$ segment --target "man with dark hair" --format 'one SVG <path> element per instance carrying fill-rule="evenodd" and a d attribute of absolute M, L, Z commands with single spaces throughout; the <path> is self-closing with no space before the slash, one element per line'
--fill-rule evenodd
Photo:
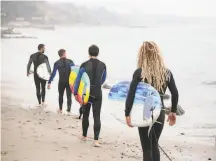
<path fill-rule="evenodd" d="M 30 68 L 33 61 L 34 67 L 34 78 L 36 89 L 36 93 L 39 104 L 39 106 L 44 106 L 45 104 L 45 94 L 46 80 L 41 79 L 37 74 L 37 68 L 40 64 L 45 63 L 46 63 L 49 72 L 51 75 L 51 69 L 49 63 L 48 57 L 45 54 L 44 56 L 45 49 L 45 45 L 43 44 L 39 44 L 38 47 L 38 52 L 35 53 L 31 55 L 27 66 L 27 76 L 31 75 L 30 74 Z M 42 87 L 42 91 L 40 90 Z"/>
<path fill-rule="evenodd" d="M 50 79 L 48 83 L 48 89 L 50 89 L 52 80 L 53 80 L 56 74 L 56 73 L 58 69 L 59 75 L 59 82 L 58 86 L 59 96 L 59 108 L 58 112 L 61 113 L 62 113 L 63 99 L 65 89 L 66 89 L 67 97 L 67 110 L 68 114 L 70 113 L 71 109 L 72 100 L 71 97 L 71 93 L 69 83 L 69 77 L 71 70 L 71 66 L 75 65 L 74 64 L 72 60 L 66 58 L 66 50 L 64 49 L 60 49 L 58 52 L 60 59 L 54 63 L 54 66 L 53 71 L 51 75 Z"/>
<path fill-rule="evenodd" d="M 107 73 L 106 69 L 106 65 L 104 63 L 97 59 L 97 57 L 99 53 L 99 48 L 95 45 L 93 45 L 89 47 L 89 55 L 90 59 L 82 64 L 79 71 L 74 87 L 74 93 L 75 97 L 76 97 L 81 78 L 83 73 L 86 72 L 88 75 L 90 79 L 90 85 L 91 83 L 90 91 L 90 95 L 88 104 L 81 107 L 84 111 L 83 115 L 82 126 L 83 131 L 81 139 L 85 141 L 87 136 L 87 133 L 89 125 L 89 116 L 91 105 L 92 105 L 94 121 L 94 146 L 96 147 L 100 147 L 100 145 L 98 141 L 101 127 L 100 115 L 102 102 L 102 94 L 101 85 L 105 82 L 106 78 L 106 73 Z"/>

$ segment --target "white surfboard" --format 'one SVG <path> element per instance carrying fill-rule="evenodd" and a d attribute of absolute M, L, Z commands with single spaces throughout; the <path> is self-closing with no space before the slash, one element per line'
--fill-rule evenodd
<path fill-rule="evenodd" d="M 50 78 L 50 72 L 49 74 L 48 69 L 46 63 L 44 63 L 40 64 L 37 68 L 37 73 L 40 78 L 48 81 Z"/>

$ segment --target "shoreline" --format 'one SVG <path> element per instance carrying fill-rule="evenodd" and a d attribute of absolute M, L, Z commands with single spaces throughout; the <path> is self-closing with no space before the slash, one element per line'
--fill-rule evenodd
<path fill-rule="evenodd" d="M 105 161 L 116 160 L 133 161 L 142 160 L 142 153 L 138 133 L 136 128 L 129 128 L 125 126 L 119 129 L 108 127 L 102 123 L 101 138 L 102 148 L 95 148 L 92 146 L 93 130 L 93 123 L 90 116 L 90 125 L 88 135 L 89 141 L 85 142 L 78 140 L 81 133 L 81 120 L 74 119 L 74 115 L 72 116 L 63 115 L 52 112 L 44 108 L 32 108 L 24 109 L 22 106 L 22 102 L 14 96 L 9 96 L 5 94 L 5 90 L 9 90 L 8 87 L 14 88 L 9 85 L 4 85 L 6 84 L 1 82 L 1 87 L 2 91 L 1 100 L 2 128 L 2 148 L 1 155 L 3 161 L 27 160 L 32 161 L 45 160 L 68 161 L 72 159 L 74 161 Z M 216 147 L 214 147 L 214 143 L 206 144 L 201 142 L 197 142 L 195 137 L 179 136 L 164 136 L 163 133 L 160 139 L 160 145 L 174 161 L 180 161 L 195 160 L 204 161 L 209 159 L 214 160 L 216 159 Z M 168 160 L 161 150 L 161 159 L 165 161 Z M 168 128 L 165 126 L 164 131 Z"/>

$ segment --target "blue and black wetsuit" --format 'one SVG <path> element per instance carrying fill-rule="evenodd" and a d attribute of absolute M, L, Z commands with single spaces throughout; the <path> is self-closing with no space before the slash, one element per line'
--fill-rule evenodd
<path fill-rule="evenodd" d="M 45 101 L 46 85 L 46 80 L 41 79 L 37 74 L 37 68 L 40 64 L 45 63 L 46 63 L 48 71 L 49 71 L 50 74 L 51 72 L 51 70 L 49 62 L 48 57 L 42 53 L 39 52 L 32 54 L 30 57 L 27 67 L 27 74 L 30 74 L 30 69 L 32 62 L 34 65 L 34 78 L 36 89 L 36 93 L 39 104 L 41 104 L 41 98 L 43 103 Z M 40 87 L 41 85 L 42 90 L 41 92 Z"/>
<path fill-rule="evenodd" d="M 58 69 L 59 75 L 59 82 L 58 86 L 59 96 L 59 109 L 62 110 L 63 102 L 63 98 L 65 89 L 66 89 L 67 97 L 67 111 L 70 112 L 71 108 L 72 101 L 71 96 L 71 92 L 69 84 L 69 77 L 71 70 L 71 66 L 75 65 L 74 64 L 72 60 L 64 58 L 60 58 L 59 60 L 54 63 L 54 66 L 53 71 L 51 75 L 50 79 L 48 83 L 50 84 L 54 78 L 56 74 L 56 73 Z"/>
<path fill-rule="evenodd" d="M 94 139 L 97 140 L 98 140 L 101 127 L 100 115 L 102 102 L 102 94 L 101 85 L 105 82 L 106 78 L 107 71 L 106 69 L 106 65 L 102 62 L 97 59 L 91 59 L 81 65 L 75 84 L 74 89 L 74 94 L 76 95 L 78 90 L 79 84 L 83 73 L 86 72 L 88 75 L 90 79 L 90 85 L 91 83 L 90 92 L 89 104 L 80 107 L 84 109 L 82 124 L 83 132 L 83 136 L 87 137 L 87 133 L 89 125 L 89 116 L 91 105 L 92 104 L 93 113 L 94 121 Z"/>
<path fill-rule="evenodd" d="M 160 136 L 163 129 L 165 117 L 165 112 L 166 111 L 162 110 L 159 117 L 157 121 L 163 124 L 155 123 L 150 131 L 150 135 L 148 137 L 148 133 L 149 127 L 139 127 L 138 129 L 143 152 L 143 161 L 160 161 L 160 153 L 158 147 L 158 141 Z M 132 81 L 129 90 L 126 102 L 125 115 L 126 116 L 130 116 L 130 114 L 133 104 L 138 83 L 142 81 L 141 75 L 142 71 L 141 67 L 134 72 L 134 73 Z M 157 91 L 162 95 L 166 92 L 167 86 L 171 93 L 171 95 L 172 107 L 171 112 L 176 112 L 178 103 L 178 91 L 175 83 L 174 78 L 170 70 L 167 73 L 168 75 L 166 83 L 163 86 L 163 91 Z M 162 100 L 162 104 L 164 104 L 163 99 Z"/>

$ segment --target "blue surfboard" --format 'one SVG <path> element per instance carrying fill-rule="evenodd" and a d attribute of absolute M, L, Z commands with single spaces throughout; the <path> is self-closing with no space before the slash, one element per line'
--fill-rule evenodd
<path fill-rule="evenodd" d="M 143 82 L 140 82 L 137 87 L 135 95 L 134 102 L 130 115 L 131 119 L 131 123 L 133 126 L 142 127 L 151 126 L 157 119 L 159 117 L 162 106 L 162 104 L 160 96 L 158 92 L 155 88 L 148 84 Z M 112 113 L 113 116 L 118 120 L 123 123 L 125 123 L 125 119 L 124 114 L 125 104 L 130 86 L 130 82 L 128 81 L 124 81 L 116 84 L 111 88 L 108 95 L 108 99 L 109 99 L 111 104 L 117 109 L 116 113 Z M 153 120 L 152 118 L 153 115 Z"/>

